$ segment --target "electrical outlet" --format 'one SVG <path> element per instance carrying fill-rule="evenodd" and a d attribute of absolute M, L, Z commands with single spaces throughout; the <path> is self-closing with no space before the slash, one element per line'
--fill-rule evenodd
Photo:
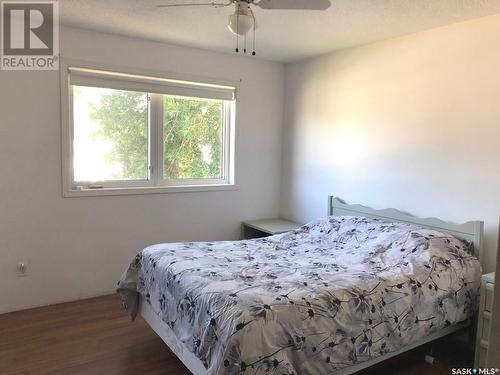
<path fill-rule="evenodd" d="M 17 263 L 17 274 L 19 277 L 23 277 L 27 276 L 27 266 L 28 266 L 27 262 L 23 261 L 21 261 Z"/>

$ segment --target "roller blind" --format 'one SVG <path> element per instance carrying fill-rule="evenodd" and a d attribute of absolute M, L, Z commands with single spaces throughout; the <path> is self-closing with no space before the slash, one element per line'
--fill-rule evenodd
<path fill-rule="evenodd" d="M 236 95 L 236 88 L 229 86 L 195 82 L 164 78 L 138 75 L 74 67 L 69 67 L 70 85 L 106 88 L 122 90 L 162 94 L 220 100 L 234 100 Z"/>

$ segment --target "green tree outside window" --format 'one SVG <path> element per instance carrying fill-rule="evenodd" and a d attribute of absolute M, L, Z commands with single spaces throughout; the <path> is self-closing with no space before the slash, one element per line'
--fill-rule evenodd
<path fill-rule="evenodd" d="M 203 100 L 182 98 L 164 95 L 164 102 L 164 156 L 164 179 L 214 179 L 222 177 L 223 123 L 223 102 L 215 100 Z M 109 93 L 101 96 L 100 103 L 91 107 L 91 119 L 99 123 L 99 128 L 92 136 L 114 143 L 114 147 L 106 156 L 106 162 L 110 164 L 117 163 L 123 166 L 122 178 L 129 179 L 147 179 L 148 151 L 148 113 L 147 96 L 142 93 L 114 90 Z"/>

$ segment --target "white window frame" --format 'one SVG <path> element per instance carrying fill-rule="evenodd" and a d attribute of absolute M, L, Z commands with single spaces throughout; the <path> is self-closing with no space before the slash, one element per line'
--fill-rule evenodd
<path fill-rule="evenodd" d="M 181 192 L 236 190 L 235 146 L 236 100 L 237 83 L 221 80 L 216 81 L 198 77 L 187 77 L 169 73 L 133 70 L 99 65 L 91 63 L 64 59 L 61 63 L 61 98 L 63 197 L 139 194 Z M 149 163 L 147 180 L 126 180 L 75 182 L 73 176 L 73 85 L 78 86 L 82 82 L 91 87 L 119 88 L 132 91 L 149 92 L 148 115 L 148 153 Z M 171 95 L 189 98 L 223 99 L 223 138 L 222 179 L 197 179 L 163 180 L 163 95 Z M 232 100 L 227 99 L 230 91 Z M 151 91 L 144 91 L 150 87 Z"/>

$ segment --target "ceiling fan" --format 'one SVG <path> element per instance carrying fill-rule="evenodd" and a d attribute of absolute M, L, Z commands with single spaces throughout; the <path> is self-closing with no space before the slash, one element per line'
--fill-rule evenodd
<path fill-rule="evenodd" d="M 187 7 L 200 6 L 208 6 L 216 8 L 234 6 L 236 11 L 228 17 L 228 27 L 231 32 L 236 35 L 236 53 L 240 52 L 239 45 L 239 37 L 244 37 L 244 47 L 243 51 L 246 55 L 247 50 L 246 45 L 247 34 L 253 29 L 253 48 L 252 55 L 256 56 L 255 47 L 255 37 L 256 21 L 251 6 L 255 6 L 267 10 L 327 10 L 331 5 L 330 0 L 228 0 L 225 2 L 218 2 L 180 3 L 158 5 L 159 8 Z"/>

